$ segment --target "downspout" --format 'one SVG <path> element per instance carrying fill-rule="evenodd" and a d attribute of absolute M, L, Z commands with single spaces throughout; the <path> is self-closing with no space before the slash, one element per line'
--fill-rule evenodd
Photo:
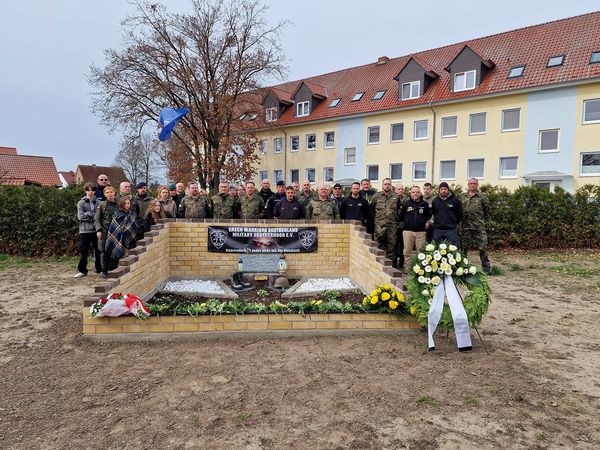
<path fill-rule="evenodd" d="M 432 157 L 431 174 L 431 178 L 430 182 L 435 185 L 434 180 L 435 158 L 435 154 L 436 134 L 436 112 L 434 108 L 432 106 L 432 102 L 429 102 L 429 106 L 432 112 L 433 116 L 432 139 Z"/>
<path fill-rule="evenodd" d="M 282 149 L 284 156 L 283 172 L 282 176 L 284 181 L 286 177 L 287 179 L 287 134 L 284 128 L 281 129 L 284 135 L 284 137 L 282 145 Z M 291 185 L 291 181 L 290 183 L 286 183 L 286 186 Z"/>

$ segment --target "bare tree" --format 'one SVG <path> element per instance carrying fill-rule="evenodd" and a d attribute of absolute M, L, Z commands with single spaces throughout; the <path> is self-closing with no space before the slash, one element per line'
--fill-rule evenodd
<path fill-rule="evenodd" d="M 147 121 L 158 121 L 159 110 L 164 106 L 189 108 L 190 112 L 178 124 L 168 145 L 179 151 L 185 151 L 192 162 L 193 177 L 204 186 L 217 187 L 222 169 L 227 176 L 241 177 L 255 172 L 257 142 L 250 128 L 244 130 L 237 118 L 246 112 L 258 110 L 262 99 L 260 89 L 266 82 L 284 76 L 283 56 L 277 39 L 286 22 L 270 27 L 267 22 L 267 8 L 257 0 L 193 0 L 193 14 L 185 15 L 167 13 L 164 7 L 154 3 L 138 2 L 135 14 L 123 21 L 125 46 L 122 50 L 105 50 L 107 62 L 104 68 L 91 66 L 90 83 L 95 89 L 92 110 L 99 115 L 103 124 L 113 130 L 122 126 L 137 134 Z"/>
<path fill-rule="evenodd" d="M 160 145 L 156 138 L 144 132 L 141 136 L 125 137 L 121 143 L 119 152 L 116 156 L 114 161 L 116 165 L 121 166 L 129 180 L 134 184 L 143 181 L 150 185 L 154 181 L 157 169 L 160 164 L 159 160 L 160 156 Z"/>

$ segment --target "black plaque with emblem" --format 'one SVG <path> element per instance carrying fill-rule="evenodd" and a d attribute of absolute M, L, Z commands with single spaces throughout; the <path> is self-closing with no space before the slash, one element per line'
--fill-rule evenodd
<path fill-rule="evenodd" d="M 222 226 L 209 226 L 208 231 L 208 252 L 237 253 L 303 253 L 316 252 L 318 248 L 318 227 L 252 227 Z"/>

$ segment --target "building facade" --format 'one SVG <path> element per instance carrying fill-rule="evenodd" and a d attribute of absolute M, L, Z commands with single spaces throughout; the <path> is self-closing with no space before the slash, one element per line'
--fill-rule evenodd
<path fill-rule="evenodd" d="M 514 189 L 522 185 L 537 185 L 550 189 L 558 186 L 571 191 L 585 184 L 600 182 L 600 29 L 600 12 L 529 27 L 392 59 L 381 57 L 375 63 L 274 86 L 268 89 L 260 111 L 244 115 L 241 119 L 254 126 L 260 140 L 260 161 L 258 179 L 323 182 L 369 178 L 377 188 L 385 177 L 406 185 L 445 182 L 465 185 L 468 177 L 476 177 L 482 182 Z"/>

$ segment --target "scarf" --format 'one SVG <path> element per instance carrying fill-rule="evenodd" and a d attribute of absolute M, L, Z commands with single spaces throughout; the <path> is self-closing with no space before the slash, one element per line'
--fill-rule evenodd
<path fill-rule="evenodd" d="M 105 247 L 105 252 L 113 259 L 118 260 L 124 255 L 131 242 L 135 237 L 139 226 L 136 219 L 136 215 L 134 211 L 126 212 L 119 210 L 114 213 L 108 232 Z"/>

